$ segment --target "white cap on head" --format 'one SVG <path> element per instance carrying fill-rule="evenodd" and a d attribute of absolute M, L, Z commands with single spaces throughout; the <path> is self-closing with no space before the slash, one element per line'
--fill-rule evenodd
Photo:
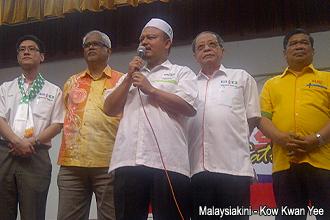
<path fill-rule="evenodd" d="M 152 18 L 144 27 L 143 29 L 145 29 L 147 27 L 153 27 L 157 28 L 161 30 L 168 35 L 172 43 L 173 37 L 173 31 L 171 27 L 168 23 L 161 19 L 156 18 Z"/>

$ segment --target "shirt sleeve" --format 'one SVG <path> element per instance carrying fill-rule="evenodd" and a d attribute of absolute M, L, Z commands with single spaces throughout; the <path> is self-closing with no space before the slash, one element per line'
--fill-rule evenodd
<path fill-rule="evenodd" d="M 270 87 L 271 81 L 269 80 L 267 80 L 262 89 L 260 97 L 261 113 L 262 116 L 265 117 L 269 118 L 270 120 L 272 119 L 273 107 L 271 100 L 270 91 Z"/>
<path fill-rule="evenodd" d="M 259 96 L 258 91 L 257 84 L 253 77 L 245 71 L 244 71 L 247 76 L 246 83 L 245 81 L 244 96 L 244 102 L 246 110 L 246 114 L 247 118 L 260 117 L 261 117 L 260 109 Z"/>
<path fill-rule="evenodd" d="M 192 70 L 187 67 L 183 67 L 183 68 L 179 75 L 178 86 L 174 93 L 176 95 L 183 99 L 195 109 L 197 109 L 197 103 L 198 91 L 197 84 L 196 75 Z"/>
<path fill-rule="evenodd" d="M 1 85 L 0 86 L 0 117 L 6 118 L 6 98 L 4 97 L 8 97 L 6 95 L 6 89 L 4 88 L 4 84 L 3 84 Z"/>
<path fill-rule="evenodd" d="M 51 117 L 51 124 L 56 123 L 63 123 L 64 121 L 64 117 L 65 113 L 64 108 L 63 96 L 62 92 L 58 87 L 57 90 L 57 95 L 56 97 L 54 106 Z"/>
<path fill-rule="evenodd" d="M 121 76 L 114 87 L 112 88 L 106 89 L 104 92 L 104 100 L 115 90 L 119 87 L 124 80 L 126 76 L 126 74 L 125 74 Z M 131 91 L 132 86 L 130 89 Z"/>

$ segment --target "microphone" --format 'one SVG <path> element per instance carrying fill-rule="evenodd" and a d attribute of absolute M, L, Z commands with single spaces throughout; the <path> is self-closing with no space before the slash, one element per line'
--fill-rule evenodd
<path fill-rule="evenodd" d="M 144 46 L 140 45 L 137 49 L 137 54 L 142 60 L 144 58 L 146 49 Z"/>

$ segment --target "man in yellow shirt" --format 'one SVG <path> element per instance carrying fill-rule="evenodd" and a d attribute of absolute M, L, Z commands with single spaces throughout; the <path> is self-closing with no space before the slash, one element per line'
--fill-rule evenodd
<path fill-rule="evenodd" d="M 329 142 L 330 136 L 330 125 L 329 121 L 330 115 L 330 73 L 316 70 L 312 64 L 314 52 L 313 44 L 314 42 L 313 38 L 303 29 L 296 29 L 285 36 L 283 44 L 284 48 L 284 56 L 288 64 L 288 66 L 282 75 L 277 76 L 267 81 L 265 84 L 261 94 L 261 104 L 262 118 L 259 128 L 264 134 L 272 139 L 273 143 L 273 183 L 275 198 L 279 211 L 279 215 L 275 219 L 306 219 L 306 214 L 313 214 L 308 212 L 308 203 L 324 212 L 324 215 L 316 215 L 317 219 L 329 219 L 330 205 L 330 146 Z M 289 212 L 288 210 L 292 210 L 301 215 L 288 216 Z"/>
<path fill-rule="evenodd" d="M 98 219 L 115 219 L 113 196 L 113 188 L 114 174 L 108 174 L 108 168 L 119 121 L 119 117 L 110 117 L 103 113 L 103 92 L 107 89 L 111 89 L 122 75 L 122 74 L 110 68 L 107 63 L 111 53 L 111 41 L 107 35 L 98 31 L 90 31 L 83 39 L 84 58 L 88 66 L 86 70 L 74 75 L 65 83 L 63 95 L 66 113 L 63 132 L 62 143 L 59 155 L 58 164 L 61 165 L 58 177 L 59 199 L 58 216 L 58 220 L 71 220 L 75 219 L 83 220 L 88 219 L 90 206 L 92 195 L 94 192 L 97 202 L 97 211 Z"/>

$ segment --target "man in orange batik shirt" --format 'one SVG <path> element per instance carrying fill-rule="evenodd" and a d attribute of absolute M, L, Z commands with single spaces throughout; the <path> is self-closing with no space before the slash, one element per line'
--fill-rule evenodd
<path fill-rule="evenodd" d="M 64 90 L 64 100 L 66 111 L 61 149 L 59 155 L 58 164 L 61 165 L 58 177 L 59 198 L 58 215 L 58 220 L 88 219 L 92 195 L 94 192 L 97 203 L 97 211 L 98 219 L 115 219 L 113 199 L 113 189 L 112 185 L 114 178 L 113 173 L 108 174 L 108 168 L 119 121 L 119 117 L 109 117 L 103 113 L 103 105 L 104 101 L 103 94 L 105 90 L 113 87 L 122 75 L 122 74 L 110 68 L 107 63 L 111 53 L 111 41 L 107 35 L 98 31 L 90 31 L 83 39 L 84 57 L 88 66 L 86 70 L 74 75 L 65 83 Z"/>

